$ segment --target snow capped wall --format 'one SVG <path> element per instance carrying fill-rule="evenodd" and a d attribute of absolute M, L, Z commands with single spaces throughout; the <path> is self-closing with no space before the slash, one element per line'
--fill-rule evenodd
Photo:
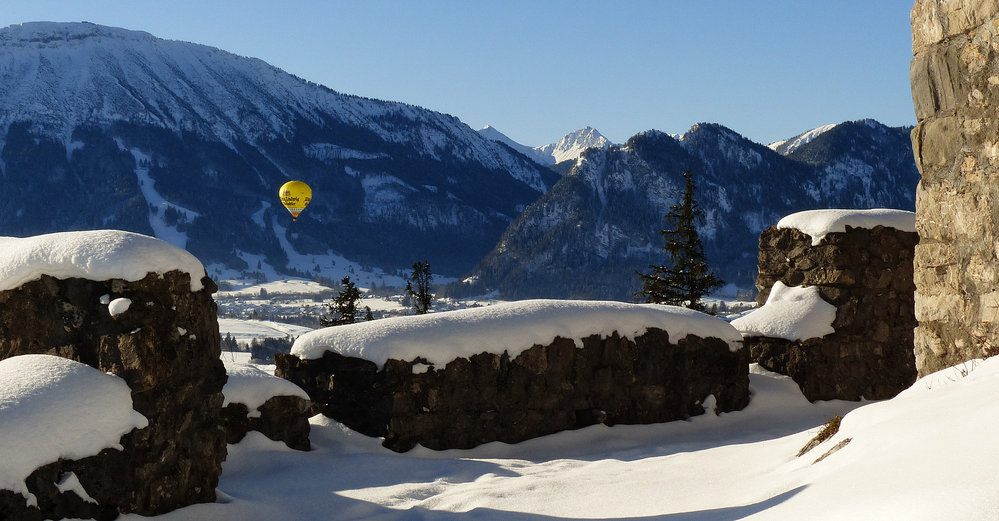
<path fill-rule="evenodd" d="M 252 365 L 226 360 L 225 364 L 227 375 L 227 382 L 223 388 L 224 400 L 222 414 L 228 444 L 239 443 L 249 431 L 258 431 L 272 440 L 284 442 L 289 447 L 300 450 L 309 450 L 311 445 L 309 440 L 310 428 L 308 418 L 313 415 L 309 397 L 300 387 L 286 380 L 267 373 Z"/>
<path fill-rule="evenodd" d="M 328 328 L 301 336 L 289 355 L 276 355 L 276 374 L 304 387 L 320 411 L 364 435 L 385 437 L 384 446 L 402 452 L 420 444 L 433 449 L 468 448 L 492 441 L 513 442 L 602 422 L 608 425 L 673 421 L 704 413 L 737 410 L 748 404 L 748 354 L 739 344 L 739 333 L 723 320 L 689 310 L 665 306 L 575 301 L 531 301 L 413 317 L 402 317 Z"/>
<path fill-rule="evenodd" d="M 668 306 L 592 301 L 529 300 L 434 314 L 409 316 L 354 324 L 349 326 L 318 329 L 300 336 L 293 345 L 291 354 L 303 359 L 319 359 L 329 350 L 341 355 L 365 359 L 382 366 L 390 359 L 411 361 L 419 357 L 432 364 L 442 366 L 458 357 L 465 357 L 480 353 L 508 354 L 514 357 L 533 346 L 546 344 L 556 337 L 570 339 L 581 345 L 582 339 L 592 335 L 609 336 L 613 333 L 632 339 L 652 328 L 666 330 L 674 340 L 693 335 L 705 338 L 713 337 L 725 341 L 732 351 L 741 349 L 741 335 L 723 320 L 687 309 Z"/>
<path fill-rule="evenodd" d="M 124 279 L 130 281 L 140 280 L 150 273 L 163 273 L 176 270 L 190 275 L 190 291 L 199 291 L 204 287 L 201 279 L 205 276 L 204 266 L 193 255 L 156 238 L 118 230 L 86 231 L 56 233 L 24 238 L 0 237 L 0 291 L 16 288 L 29 281 L 40 279 L 43 274 L 58 278 L 82 278 L 92 280 Z"/>
<path fill-rule="evenodd" d="M 809 400 L 890 398 L 913 383 L 916 377 L 912 338 L 915 322 L 913 296 L 912 255 L 919 237 L 913 232 L 898 229 L 912 227 L 912 212 L 885 211 L 851 212 L 836 210 L 805 212 L 780 220 L 785 227 L 769 227 L 759 237 L 758 310 L 732 323 L 743 332 L 752 359 L 767 368 L 793 377 Z"/>
<path fill-rule="evenodd" d="M 275 377 L 250 364 L 224 361 L 227 374 L 227 381 L 223 389 L 224 400 L 223 406 L 233 403 L 243 403 L 251 412 L 255 411 L 267 401 L 277 396 L 293 396 L 308 400 L 308 395 L 299 387 L 284 379 Z"/>
<path fill-rule="evenodd" d="M 132 408 L 131 392 L 124 380 L 75 361 L 48 355 L 21 355 L 0 361 L 0 462 L 0 490 L 10 490 L 24 495 L 28 504 L 37 504 L 37 500 L 28 490 L 24 480 L 38 467 L 62 459 L 79 459 L 95 455 L 105 448 L 121 450 L 120 438 L 130 430 L 148 426 L 148 420 Z"/>
<path fill-rule="evenodd" d="M 122 232 L 105 231 L 58 234 L 24 239 L 0 239 L 1 268 L 11 289 L 0 289 L 0 358 L 14 360 L 37 355 L 57 355 L 65 359 L 86 362 L 95 374 L 123 382 L 128 407 L 149 422 L 123 436 L 116 430 L 114 443 L 121 443 L 118 451 L 66 452 L 32 472 L 29 488 L 37 499 L 38 509 L 30 513 L 17 494 L 0 494 L 0 517 L 15 519 L 68 518 L 110 519 L 125 512 L 151 516 L 200 502 L 212 502 L 226 451 L 224 432 L 219 428 L 225 370 L 221 361 L 216 307 L 211 295 L 216 287 L 190 255 L 156 239 Z M 109 388 L 92 395 L 79 388 L 79 396 L 53 399 L 80 414 L 89 414 L 96 424 L 119 417 L 120 392 Z M 48 421 L 58 421 L 63 409 L 45 411 L 48 433 L 23 439 L 52 446 L 38 453 L 47 457 L 60 450 L 62 435 L 88 441 L 96 436 L 68 415 L 64 433 Z M 33 376 L 27 369 L 24 375 L 31 385 L 45 385 L 47 372 Z M 22 385 L 14 394 L 26 396 L 36 392 Z M 192 292 L 192 274 L 197 269 L 197 280 L 201 289 Z M 19 380 L 0 374 L 0 385 Z M 17 415 L 2 413 L 0 424 Z M 2 470 L 11 458 L 3 457 Z M 56 361 L 45 366 L 60 367 Z"/>
<path fill-rule="evenodd" d="M 916 233 L 916 216 L 915 212 L 891 209 L 871 209 L 867 210 L 845 209 L 821 209 L 799 212 L 782 218 L 777 224 L 777 228 L 793 228 L 812 236 L 812 246 L 819 245 L 823 238 L 830 233 L 839 233 L 846 232 L 846 227 L 859 228 L 872 228 L 879 226 L 892 228 L 905 232 Z"/>

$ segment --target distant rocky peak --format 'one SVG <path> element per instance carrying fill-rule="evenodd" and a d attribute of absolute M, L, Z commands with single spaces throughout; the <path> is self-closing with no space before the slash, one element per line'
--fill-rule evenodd
<path fill-rule="evenodd" d="M 612 144 L 609 140 L 592 127 L 588 126 L 565 135 L 558 142 L 536 147 L 531 147 L 518 143 L 493 127 L 488 125 L 478 130 L 479 134 L 488 139 L 502 143 L 525 155 L 540 165 L 550 167 L 558 163 L 578 159 L 584 151 L 590 148 L 605 148 Z"/>
<path fill-rule="evenodd" d="M 590 148 L 604 148 L 612 144 L 610 141 L 593 128 L 588 126 L 567 134 L 556 143 L 550 144 L 534 148 L 537 150 L 554 158 L 555 163 L 559 163 L 570 160 L 575 160 L 579 158 L 583 151 Z"/>

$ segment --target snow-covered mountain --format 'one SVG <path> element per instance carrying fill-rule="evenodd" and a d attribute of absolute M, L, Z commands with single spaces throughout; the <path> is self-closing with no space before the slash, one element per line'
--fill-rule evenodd
<path fill-rule="evenodd" d="M 115 227 L 159 236 L 191 251 L 213 268 L 243 271 L 338 274 L 348 266 L 371 273 L 407 267 L 420 258 L 429 260 L 437 273 L 458 274 L 470 268 L 495 242 L 507 224 L 556 180 L 558 176 L 478 133 L 452 116 L 409 105 L 345 95 L 286 73 L 262 61 L 195 44 L 159 39 L 147 33 L 83 23 L 38 22 L 0 28 L 0 235 L 26 235 L 61 230 Z M 305 181 L 313 187 L 313 203 L 294 224 L 276 198 L 277 188 L 290 178 Z"/>
<path fill-rule="evenodd" d="M 767 146 L 782 155 L 789 155 L 803 145 L 808 143 L 823 133 L 836 127 L 836 124 L 828 124 L 809 130 L 791 138 L 774 142 Z"/>
<path fill-rule="evenodd" d="M 530 147 L 516 142 L 501 132 L 490 126 L 486 126 L 477 132 L 489 139 L 503 143 L 537 162 L 541 165 L 550 167 L 565 161 L 575 161 L 587 148 L 605 148 L 612 143 L 590 126 L 570 133 L 562 137 L 558 142 L 535 147 Z"/>
<path fill-rule="evenodd" d="M 536 150 L 544 154 L 553 158 L 556 163 L 576 160 L 586 150 L 590 148 L 607 148 L 611 143 L 595 129 L 588 126 L 568 134 L 555 143 L 537 147 Z"/>
<path fill-rule="evenodd" d="M 497 289 L 504 298 L 562 297 L 630 300 L 640 284 L 635 271 L 648 272 L 648 265 L 663 263 L 662 239 L 658 235 L 670 206 L 679 202 L 684 187 L 683 171 L 692 171 L 697 188 L 697 199 L 705 215 L 698 228 L 709 262 L 722 279 L 741 288 L 752 288 L 756 274 L 759 233 L 786 215 L 806 209 L 884 207 L 914 210 L 915 189 L 919 176 L 913 160 L 908 128 L 889 128 L 871 120 L 838 124 L 784 156 L 765 146 L 750 141 L 730 129 L 714 124 L 697 124 L 678 139 L 656 130 L 635 135 L 625 144 L 587 153 L 558 183 L 511 224 L 496 247 L 466 279 L 475 283 L 452 286 L 454 293 L 483 293 Z"/>

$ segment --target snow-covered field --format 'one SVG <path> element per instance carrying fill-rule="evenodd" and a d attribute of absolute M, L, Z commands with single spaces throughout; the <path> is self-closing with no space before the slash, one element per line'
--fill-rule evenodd
<path fill-rule="evenodd" d="M 923 379 L 895 399 L 876 403 L 828 402 L 808 403 L 791 380 L 753 366 L 751 377 L 752 402 L 744 411 L 656 425 L 607 427 L 599 425 L 512 445 L 493 443 L 471 450 L 436 452 L 420 448 L 400 455 L 382 448 L 377 440 L 354 433 L 321 416 L 313 419 L 312 452 L 296 452 L 252 432 L 241 444 L 230 446 L 219 486 L 219 502 L 193 506 L 154 518 L 161 521 L 214 520 L 454 520 L 643 519 L 697 521 L 747 519 L 796 520 L 999 520 L 999 445 L 995 435 L 999 430 L 999 358 L 964 365 Z M 795 455 L 832 416 L 846 413 L 839 433 L 801 457 Z M 815 460 L 848 437 L 852 441 L 820 462 Z M 147 519 L 128 514 L 122 520 Z"/>
<path fill-rule="evenodd" d="M 259 320 L 243 320 L 227 318 L 218 318 L 221 337 L 230 335 L 239 343 L 250 343 L 253 339 L 297 337 L 314 329 L 313 328 L 273 321 Z"/>
<path fill-rule="evenodd" d="M 226 288 L 213 294 L 219 309 L 221 335 L 225 336 L 227 332 L 236 337 L 238 342 L 244 343 L 256 338 L 283 338 L 287 336 L 297 336 L 309 330 L 319 327 L 318 317 L 327 312 L 323 305 L 330 304 L 338 289 L 309 280 L 294 278 L 283 278 L 260 283 L 237 279 L 228 279 L 221 282 L 220 287 Z M 371 288 L 359 287 L 363 298 L 356 304 L 362 315 L 368 307 L 376 319 L 392 316 L 412 315 L 412 308 L 404 304 L 405 300 L 400 287 L 396 294 L 376 295 L 371 292 Z M 486 299 L 464 299 L 459 301 L 440 298 L 433 301 L 432 308 L 434 312 L 490 305 L 498 301 Z"/>

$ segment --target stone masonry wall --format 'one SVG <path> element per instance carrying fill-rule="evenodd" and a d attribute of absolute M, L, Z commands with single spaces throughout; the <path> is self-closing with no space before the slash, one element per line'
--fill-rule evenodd
<path fill-rule="evenodd" d="M 599 423 L 606 425 L 662 422 L 683 419 L 705 413 L 705 398 L 714 396 L 714 413 L 743 409 L 748 403 L 748 357 L 744 348 L 732 353 L 726 341 L 688 336 L 672 343 L 664 330 L 652 329 L 635 339 L 593 336 L 583 339 L 583 348 L 577 348 L 573 340 L 557 338 L 548 346 L 536 345 L 514 357 L 486 353 L 455 359 L 442 368 L 414 372 L 421 360 L 409 362 L 389 360 L 381 370 L 372 362 L 328 352 L 318 360 L 302 360 L 292 355 L 276 355 L 277 373 L 305 389 L 321 412 L 368 436 L 385 436 L 384 446 L 402 452 L 420 444 L 432 449 L 467 448 L 493 441 L 514 443 L 540 436 Z"/>
<path fill-rule="evenodd" d="M 46 275 L 12 290 L 0 291 L 0 359 L 25 354 L 49 354 L 72 359 L 123 378 L 131 390 L 134 409 L 149 419 L 148 427 L 127 433 L 120 442 L 124 450 L 106 449 L 97 455 L 77 460 L 60 460 L 39 468 L 26 480 L 28 488 L 38 499 L 38 508 L 28 508 L 22 495 L 0 490 L 0 519 L 34 520 L 68 518 L 114 519 L 119 513 L 160 514 L 190 504 L 215 501 L 215 490 L 226 453 L 226 440 L 220 417 L 226 373 L 221 360 L 216 306 L 211 295 L 217 288 L 209 278 L 203 278 L 204 290 L 191 292 L 189 274 L 173 271 L 162 275 L 150 274 L 140 281 L 57 279 Z M 74 492 L 60 492 L 55 485 L 67 472 L 75 472 L 86 492 L 99 503 L 84 502 Z M 132 303 L 124 313 L 111 317 L 105 296 L 130 298 Z"/>
<path fill-rule="evenodd" d="M 311 427 L 308 420 L 313 414 L 311 401 L 296 396 L 273 396 L 251 414 L 245 403 L 231 402 L 222 409 L 222 418 L 226 433 L 227 444 L 237 444 L 251 431 L 259 432 L 271 440 L 284 442 L 289 448 L 308 452 L 312 446 L 309 438 Z"/>
<path fill-rule="evenodd" d="M 999 113 L 999 4 L 993 0 L 917 0 L 912 11 L 913 58 L 910 70 L 913 101 L 918 124 L 911 134 L 915 159 L 922 176 L 917 193 L 917 230 L 921 239 L 915 254 L 916 315 L 919 322 L 915 335 L 915 352 L 920 376 L 974 358 L 999 354 Z"/>
<path fill-rule="evenodd" d="M 889 398 L 911 385 L 916 377 L 913 342 L 914 315 L 912 261 L 917 234 L 879 226 L 870 229 L 847 227 L 846 233 L 829 233 L 819 245 L 812 246 L 812 237 L 796 229 L 769 227 L 760 236 L 759 273 L 756 285 L 759 291 L 758 305 L 764 304 L 774 283 L 779 280 L 788 286 L 817 286 L 822 297 L 837 308 L 832 334 L 802 342 L 755 337 L 745 339 L 752 360 L 771 370 L 792 376 L 809 400 L 844 399 L 848 400 Z"/>

